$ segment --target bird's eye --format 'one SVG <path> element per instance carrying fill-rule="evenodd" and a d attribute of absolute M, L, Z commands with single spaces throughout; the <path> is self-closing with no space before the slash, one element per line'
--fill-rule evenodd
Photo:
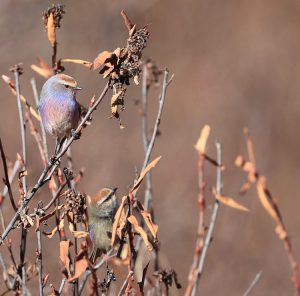
<path fill-rule="evenodd" d="M 69 88 L 71 86 L 67 85 L 63 85 L 66 87 L 64 88 Z"/>

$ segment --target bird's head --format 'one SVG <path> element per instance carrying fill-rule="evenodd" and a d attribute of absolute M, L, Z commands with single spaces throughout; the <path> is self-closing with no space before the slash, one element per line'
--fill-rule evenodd
<path fill-rule="evenodd" d="M 88 197 L 88 204 L 89 214 L 95 217 L 104 218 L 111 218 L 114 216 L 117 206 L 117 198 L 115 193 L 117 189 L 117 188 L 113 189 L 107 188 L 103 188 L 97 192 L 94 196 L 90 197 Z"/>
<path fill-rule="evenodd" d="M 67 93 L 71 93 L 74 95 L 77 90 L 81 90 L 81 87 L 79 87 L 75 79 L 72 77 L 65 74 L 59 73 L 61 74 L 57 74 L 48 79 L 49 80 L 45 83 L 48 85 L 48 89 L 60 92 Z"/>

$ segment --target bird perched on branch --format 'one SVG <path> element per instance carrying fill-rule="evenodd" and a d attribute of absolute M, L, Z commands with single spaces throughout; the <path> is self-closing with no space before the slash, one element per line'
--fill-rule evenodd
<path fill-rule="evenodd" d="M 93 244 L 93 250 L 90 259 L 93 264 L 102 253 L 106 253 L 111 247 L 111 242 L 112 230 L 114 219 L 115 214 L 118 206 L 117 202 L 117 198 L 115 193 L 117 189 L 102 188 L 95 196 L 88 198 L 89 230 L 90 238 Z"/>
<path fill-rule="evenodd" d="M 43 125 L 47 132 L 56 137 L 57 142 L 55 152 L 57 154 L 67 136 L 70 136 L 72 130 L 76 128 L 80 117 L 80 106 L 76 99 L 76 92 L 81 89 L 73 77 L 63 74 L 56 74 L 47 80 L 43 86 L 41 91 L 40 100 L 38 108 L 40 113 Z"/>

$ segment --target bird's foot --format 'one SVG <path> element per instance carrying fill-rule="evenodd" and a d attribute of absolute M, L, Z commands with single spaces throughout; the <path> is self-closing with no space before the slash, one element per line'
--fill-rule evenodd
<path fill-rule="evenodd" d="M 81 132 L 76 132 L 76 130 L 72 129 L 71 132 L 71 134 L 74 139 L 75 140 L 76 140 L 80 139 L 81 135 Z"/>

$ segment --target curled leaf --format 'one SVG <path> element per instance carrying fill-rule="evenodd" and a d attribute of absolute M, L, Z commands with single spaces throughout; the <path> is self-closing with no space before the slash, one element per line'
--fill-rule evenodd
<path fill-rule="evenodd" d="M 158 225 L 154 224 L 153 220 L 152 222 L 151 214 L 149 212 L 141 210 L 143 211 L 140 212 L 145 222 L 154 238 L 156 238 L 157 237 Z"/>
<path fill-rule="evenodd" d="M 75 272 L 73 276 L 69 279 L 69 282 L 72 282 L 80 277 L 85 271 L 88 267 L 88 262 L 86 258 L 83 258 L 75 262 Z"/>
<path fill-rule="evenodd" d="M 135 184 L 131 190 L 131 191 L 134 195 L 137 191 L 146 174 L 153 168 L 157 165 L 161 158 L 161 156 L 160 156 L 155 159 L 149 164 L 147 166 L 141 173 L 138 179 Z"/>
<path fill-rule="evenodd" d="M 92 62 L 87 61 L 79 59 L 62 59 L 61 62 L 66 62 L 80 64 L 90 69 L 92 68 L 93 64 Z"/>
<path fill-rule="evenodd" d="M 232 208 L 243 211 L 247 212 L 251 211 L 248 208 L 240 204 L 233 199 L 229 197 L 223 196 L 221 195 L 216 197 L 221 203 Z"/>
<path fill-rule="evenodd" d="M 52 47 L 54 47 L 56 41 L 55 28 L 54 17 L 52 12 L 51 12 L 48 18 L 47 23 L 47 32 L 48 38 Z"/>
<path fill-rule="evenodd" d="M 130 31 L 133 27 L 134 25 L 131 21 L 123 9 L 121 12 L 121 16 L 123 17 L 124 23 L 128 30 L 129 33 Z"/>
<path fill-rule="evenodd" d="M 70 275 L 70 266 L 69 249 L 71 244 L 70 240 L 66 240 L 68 241 L 60 241 L 60 259 L 67 271 L 68 275 L 69 277 Z"/>
<path fill-rule="evenodd" d="M 274 220 L 279 224 L 280 224 L 281 220 L 274 207 L 270 201 L 266 193 L 266 191 L 265 178 L 261 177 L 260 177 L 257 182 L 256 184 L 258 196 L 260 201 L 265 209 Z"/>
<path fill-rule="evenodd" d="M 195 146 L 195 149 L 201 154 L 205 154 L 206 150 L 206 146 L 207 140 L 209 136 L 210 132 L 210 127 L 209 125 L 205 125 L 202 129 L 198 140 Z"/>
<path fill-rule="evenodd" d="M 33 64 L 30 66 L 32 70 L 39 74 L 40 75 L 47 79 L 51 77 L 53 75 L 53 71 L 49 66 L 42 58 L 38 58 L 38 62 L 39 66 Z"/>
<path fill-rule="evenodd" d="M 104 51 L 100 53 L 95 59 L 92 64 L 92 69 L 95 70 L 97 69 L 107 62 L 108 59 L 112 57 L 113 53 L 112 53 L 108 51 Z"/>
<path fill-rule="evenodd" d="M 153 249 L 153 248 L 148 239 L 147 233 L 145 231 L 141 226 L 139 226 L 138 222 L 135 216 L 132 215 L 128 217 L 128 221 L 130 222 L 134 229 L 142 238 L 149 251 L 152 251 Z"/>
<path fill-rule="evenodd" d="M 121 203 L 115 215 L 112 231 L 111 246 L 113 246 L 115 242 L 115 239 L 118 226 L 119 225 L 122 212 L 126 199 L 127 201 L 127 196 L 123 196 L 122 199 Z"/>

